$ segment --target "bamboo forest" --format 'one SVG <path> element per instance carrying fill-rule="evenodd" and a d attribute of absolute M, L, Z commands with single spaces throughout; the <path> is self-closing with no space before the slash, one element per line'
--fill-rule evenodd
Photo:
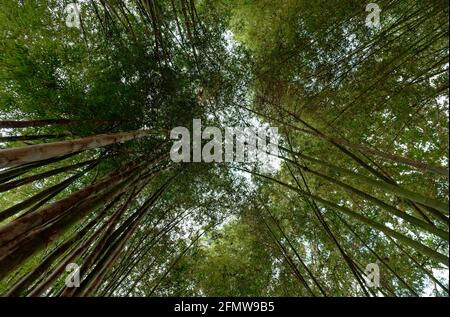
<path fill-rule="evenodd" d="M 0 0 L 0 295 L 10 297 L 449 297 L 449 264 L 449 112 L 449 2 L 443 0 Z M 273 131 L 267 135 L 245 134 L 224 142 L 223 137 L 234 131 Z M 269 144 L 251 159 L 254 145 Z M 196 141 L 195 128 L 203 132 Z"/>

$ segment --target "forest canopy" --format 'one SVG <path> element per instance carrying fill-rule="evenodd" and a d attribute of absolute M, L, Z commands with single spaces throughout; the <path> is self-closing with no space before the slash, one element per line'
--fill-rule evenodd
<path fill-rule="evenodd" d="M 369 2 L 356 0 L 2 0 L 0 12 L 0 296 L 348 296 L 448 296 L 449 283 L 448 124 L 449 39 L 448 0 L 375 0 L 376 10 L 367 10 Z M 173 142 L 169 132 L 177 126 L 191 130 L 196 119 L 206 127 L 278 128 L 278 150 L 254 162 L 174 162 L 170 155 Z M 78 268 L 79 284 L 74 287 L 69 282 L 72 267 Z M 376 283 L 367 267 L 376 267 Z"/>

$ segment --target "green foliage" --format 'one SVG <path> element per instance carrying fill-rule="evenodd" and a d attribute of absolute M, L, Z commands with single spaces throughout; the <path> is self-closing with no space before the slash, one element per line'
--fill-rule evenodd
<path fill-rule="evenodd" d="M 448 253 L 448 241 L 392 213 L 393 208 L 448 235 L 448 212 L 444 214 L 396 194 L 386 186 L 375 187 L 363 177 L 392 184 L 442 203 L 448 203 L 448 177 L 400 162 L 399 157 L 428 166 L 448 168 L 448 3 L 443 1 L 377 1 L 381 8 L 381 28 L 370 29 L 365 24 L 365 3 L 360 1 L 250 0 L 224 0 L 90 1 L 81 3 L 82 28 L 68 28 L 64 22 L 64 0 L 31 1 L 4 1 L 0 15 L 0 120 L 73 119 L 73 123 L 0 130 L 2 136 L 57 136 L 1 143 L 1 149 L 23 147 L 102 134 L 145 129 L 151 133 L 145 138 L 78 153 L 63 160 L 39 163 L 9 179 L 1 177 L 15 169 L 0 171 L 0 184 L 97 158 L 100 163 L 83 172 L 84 167 L 61 173 L 0 193 L 0 213 L 79 173 L 79 178 L 47 200 L 40 199 L 38 213 L 46 207 L 103 180 L 131 162 L 149 163 L 137 169 L 140 174 L 132 182 L 116 184 L 77 202 L 38 228 L 44 231 L 82 210 L 76 209 L 88 199 L 100 199 L 86 214 L 67 228 L 0 281 L 0 294 L 4 294 L 42 263 L 44 258 L 93 220 L 96 225 L 47 266 L 19 295 L 27 295 L 81 245 L 83 249 L 73 260 L 82 265 L 97 249 L 102 251 L 85 273 L 100 273 L 99 285 L 85 291 L 87 295 L 104 296 L 379 296 L 448 295 L 448 268 L 422 252 L 331 206 L 346 207 L 358 215 L 385 226 L 442 255 Z M 204 125 L 221 127 L 263 124 L 279 127 L 281 138 L 280 164 L 261 178 L 259 167 L 248 164 L 174 164 L 168 157 L 171 144 L 166 133 L 176 126 L 190 127 L 194 118 L 202 119 Z M 381 271 L 381 287 L 374 289 L 364 286 L 363 273 L 367 263 L 378 263 Z M 43 293 L 50 296 L 65 294 L 64 274 L 60 274 Z M 33 210 L 30 205 L 2 222 L 3 229 Z M 138 217 L 144 202 L 168 184 L 142 217 Z M 121 246 L 116 258 L 101 272 L 109 251 Z M 123 206 L 123 212 L 110 231 L 102 229 Z M 108 197 L 118 188 L 123 191 L 109 205 Z M 330 202 L 326 205 L 318 201 L 313 195 Z M 384 156 L 366 150 L 382 151 Z"/>

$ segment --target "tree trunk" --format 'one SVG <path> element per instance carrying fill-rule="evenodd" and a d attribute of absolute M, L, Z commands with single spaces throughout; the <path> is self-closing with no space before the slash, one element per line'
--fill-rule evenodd
<path fill-rule="evenodd" d="M 51 139 L 64 138 L 71 135 L 72 134 L 67 133 L 65 134 L 57 134 L 37 135 L 30 135 L 10 136 L 0 137 L 0 142 L 5 142 L 24 141 L 29 141 L 45 139 Z"/>
<path fill-rule="evenodd" d="M 59 125 L 68 125 L 82 122 L 80 120 L 62 119 L 44 119 L 42 120 L 34 120 L 18 121 L 8 120 L 4 121 L 0 121 L 0 128 L 21 128 L 36 127 L 40 127 L 54 124 Z"/>
<path fill-rule="evenodd" d="M 396 231 L 391 229 L 384 225 L 374 221 L 344 206 L 341 206 L 312 194 L 309 193 L 301 189 L 297 188 L 273 178 L 254 172 L 238 168 L 237 169 L 247 172 L 274 182 L 300 194 L 307 196 L 324 205 L 339 211 L 351 217 L 360 222 L 365 224 L 394 238 L 401 242 L 402 244 L 407 245 L 419 252 L 443 264 L 448 267 L 449 263 L 449 259 L 448 256 L 435 251 L 428 247 Z"/>
<path fill-rule="evenodd" d="M 112 134 L 103 134 L 72 140 L 43 144 L 0 150 L 0 168 L 14 166 L 38 161 L 56 157 L 72 153 L 101 147 L 116 143 L 121 143 L 136 138 L 147 136 L 147 131 L 132 131 L 130 132 L 123 132 Z"/>
<path fill-rule="evenodd" d="M 49 171 L 34 175 L 26 177 L 13 181 L 8 182 L 4 184 L 0 184 L 0 192 L 4 192 L 24 185 L 38 180 L 46 178 L 65 172 L 66 172 L 95 162 L 99 160 L 90 160 L 86 161 L 67 166 L 55 169 Z"/>

